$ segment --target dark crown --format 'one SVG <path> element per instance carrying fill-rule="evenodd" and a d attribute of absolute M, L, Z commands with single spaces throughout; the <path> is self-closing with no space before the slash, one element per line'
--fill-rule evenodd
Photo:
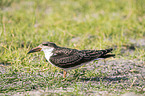
<path fill-rule="evenodd" d="M 45 46 L 54 47 L 54 48 L 58 46 L 54 43 L 52 42 L 43 42 L 42 45 Z"/>

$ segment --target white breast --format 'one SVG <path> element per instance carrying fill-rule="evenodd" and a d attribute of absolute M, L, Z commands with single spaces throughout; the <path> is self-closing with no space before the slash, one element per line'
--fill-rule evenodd
<path fill-rule="evenodd" d="M 51 63 L 53 65 L 49 60 L 50 58 L 53 54 L 52 52 L 54 48 L 50 48 L 48 49 L 46 48 L 41 50 L 44 51 L 45 57 L 47 60 L 47 62 L 48 60 L 50 64 Z"/>

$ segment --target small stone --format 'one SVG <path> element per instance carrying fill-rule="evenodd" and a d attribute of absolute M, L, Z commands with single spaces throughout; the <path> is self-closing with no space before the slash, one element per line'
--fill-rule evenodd
<path fill-rule="evenodd" d="M 130 93 L 126 93 L 120 96 L 138 96 L 138 95 L 132 92 L 128 92 Z"/>
<path fill-rule="evenodd" d="M 145 88 L 143 88 L 144 93 L 145 92 Z"/>

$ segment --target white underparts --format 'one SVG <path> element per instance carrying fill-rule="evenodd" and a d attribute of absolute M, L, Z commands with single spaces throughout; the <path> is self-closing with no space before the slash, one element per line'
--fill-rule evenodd
<path fill-rule="evenodd" d="M 50 62 L 49 63 L 53 65 L 54 66 L 54 64 L 52 64 L 49 60 L 52 55 L 54 54 L 52 52 L 54 48 L 48 48 L 50 49 L 46 48 L 43 48 L 42 51 L 44 51 L 45 57 L 47 60 L 48 61 Z"/>

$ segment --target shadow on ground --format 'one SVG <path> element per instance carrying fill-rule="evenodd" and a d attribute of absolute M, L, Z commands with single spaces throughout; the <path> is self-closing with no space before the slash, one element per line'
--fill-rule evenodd
<path fill-rule="evenodd" d="M 0 66 L 7 66 L 12 64 L 13 63 L 5 62 L 0 62 Z"/>
<path fill-rule="evenodd" d="M 100 77 L 94 77 L 92 78 L 78 78 L 81 79 L 83 81 L 101 81 L 99 80 L 106 81 L 120 81 L 124 80 L 124 81 L 129 79 L 126 77 L 113 77 L 115 78 L 107 77 L 102 77 L 104 78 Z"/>

